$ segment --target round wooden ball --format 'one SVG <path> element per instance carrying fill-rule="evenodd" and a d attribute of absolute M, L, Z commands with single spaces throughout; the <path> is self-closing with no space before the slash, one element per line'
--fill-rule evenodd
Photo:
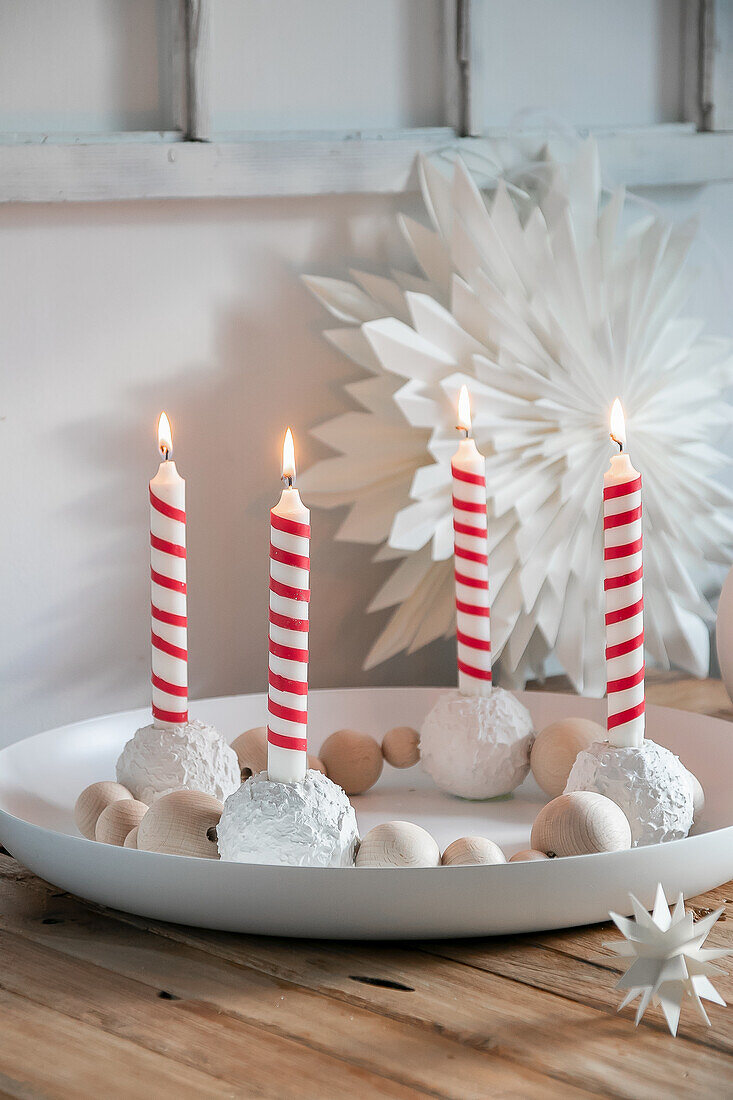
<path fill-rule="evenodd" d="M 115 801 L 132 799 L 132 794 L 127 788 L 118 783 L 110 781 L 101 781 L 92 784 L 83 790 L 77 799 L 74 810 L 74 819 L 78 829 L 86 839 L 94 840 L 97 821 L 103 810 Z"/>
<path fill-rule="evenodd" d="M 418 763 L 420 758 L 419 747 L 419 734 L 417 730 L 406 726 L 399 726 L 391 729 L 384 735 L 381 748 L 384 759 L 393 767 L 401 769 L 411 767 Z"/>
<path fill-rule="evenodd" d="M 375 868 L 380 867 L 435 867 L 440 865 L 440 853 L 437 843 L 429 833 L 416 824 L 402 821 L 394 821 L 378 825 L 370 830 L 362 840 L 355 861 L 357 867 Z"/>
<path fill-rule="evenodd" d="M 628 820 L 619 806 L 608 798 L 595 792 L 575 791 L 555 798 L 541 809 L 533 825 L 531 835 L 531 848 L 549 855 L 566 856 L 630 849 L 631 845 L 631 831 Z"/>
<path fill-rule="evenodd" d="M 494 865 L 506 863 L 505 855 L 498 845 L 484 837 L 477 836 L 461 837 L 453 842 L 444 851 L 441 861 L 444 866 L 473 865 Z"/>
<path fill-rule="evenodd" d="M 510 857 L 509 862 L 537 861 L 542 860 L 546 860 L 549 858 L 545 853 L 532 849 L 525 849 L 514 854 Z"/>
<path fill-rule="evenodd" d="M 328 774 L 326 767 L 321 759 L 314 755 L 308 754 L 307 759 L 307 763 L 308 769 L 318 771 L 327 776 Z"/>
<path fill-rule="evenodd" d="M 124 842 L 123 847 L 128 848 L 137 849 L 137 843 L 138 827 L 136 826 L 126 835 Z"/>
<path fill-rule="evenodd" d="M 219 857 L 215 831 L 223 811 L 223 805 L 211 795 L 193 790 L 180 790 L 164 795 L 155 801 L 138 828 L 137 849 L 152 852 L 218 859 Z"/>
<path fill-rule="evenodd" d="M 607 732 L 603 727 L 592 721 L 580 718 L 568 718 L 553 723 L 544 728 L 537 736 L 532 747 L 530 758 L 531 770 L 538 785 L 553 799 L 564 792 L 569 774 L 579 752 L 586 749 L 592 744 L 607 739 Z"/>
<path fill-rule="evenodd" d="M 123 846 L 127 836 L 131 830 L 138 826 L 148 811 L 148 804 L 129 798 L 113 802 L 104 809 L 97 820 L 95 831 L 95 839 L 100 842 L 117 846 Z"/>
<path fill-rule="evenodd" d="M 325 765 L 328 777 L 335 783 L 341 786 L 348 795 L 355 795 L 363 793 L 372 787 L 378 780 L 383 768 L 383 760 L 381 747 L 375 739 L 367 734 L 348 729 L 341 729 L 330 735 L 323 744 L 320 751 L 320 758 Z"/>
<path fill-rule="evenodd" d="M 237 755 L 241 771 L 241 776 L 243 781 L 251 776 L 267 769 L 267 728 L 263 726 L 249 729 L 241 734 L 230 745 Z"/>

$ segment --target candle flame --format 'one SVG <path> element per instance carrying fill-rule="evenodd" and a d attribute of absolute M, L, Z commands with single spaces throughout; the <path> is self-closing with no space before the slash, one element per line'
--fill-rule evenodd
<path fill-rule="evenodd" d="M 623 410 L 619 399 L 616 398 L 611 409 L 610 420 L 610 436 L 619 446 L 623 450 L 626 440 L 625 423 Z"/>
<path fill-rule="evenodd" d="M 158 442 L 159 450 L 166 460 L 169 458 L 172 451 L 172 432 L 170 422 L 165 412 L 161 412 L 158 423 Z"/>
<path fill-rule="evenodd" d="M 294 449 L 294 444 L 291 430 L 289 426 L 284 437 L 282 456 L 282 478 L 292 483 L 295 478 L 296 471 Z"/>
<path fill-rule="evenodd" d="M 471 429 L 471 414 L 470 401 L 467 386 L 463 385 L 460 390 L 458 401 L 458 421 L 457 428 L 468 433 Z"/>

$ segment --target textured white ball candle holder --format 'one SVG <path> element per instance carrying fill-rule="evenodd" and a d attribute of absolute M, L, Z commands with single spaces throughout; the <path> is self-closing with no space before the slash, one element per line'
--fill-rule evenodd
<path fill-rule="evenodd" d="M 687 837 L 693 821 L 694 811 L 693 783 L 689 772 L 672 752 L 647 738 L 637 746 L 616 746 L 605 743 L 595 744 L 579 753 L 568 778 L 566 792 L 593 791 L 609 798 L 621 808 L 629 821 L 633 846 L 648 845 Z"/>
<path fill-rule="evenodd" d="M 241 781 L 240 768 L 236 753 L 213 727 L 195 720 L 167 729 L 151 725 L 140 728 L 125 746 L 117 762 L 116 769 L 118 782 L 126 787 L 136 799 L 149 804 L 162 795 L 175 790 L 190 789 L 210 794 L 221 801 L 238 788 Z"/>
<path fill-rule="evenodd" d="M 345 792 L 320 771 L 310 769 L 301 781 L 290 783 L 271 781 L 265 771 L 251 777 L 226 799 L 222 816 L 217 829 L 219 853 L 223 860 L 245 863 L 329 867 L 353 866 L 358 839 L 356 816 Z"/>
<path fill-rule="evenodd" d="M 531 717 L 526 707 L 510 692 L 494 686 L 486 695 L 464 695 L 458 691 L 449 691 L 442 695 L 425 720 L 420 732 L 420 755 L 423 768 L 433 779 L 440 789 L 463 798 L 481 800 L 507 795 L 523 782 L 529 770 L 530 751 L 534 734 Z"/>

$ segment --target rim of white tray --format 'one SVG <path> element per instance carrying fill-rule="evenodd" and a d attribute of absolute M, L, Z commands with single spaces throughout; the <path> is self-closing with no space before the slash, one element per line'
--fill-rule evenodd
<path fill-rule="evenodd" d="M 673 851 L 684 845 L 687 852 L 693 855 L 696 848 L 704 848 L 707 837 L 716 834 L 727 837 L 733 845 L 733 824 L 661 844 L 644 846 L 612 852 L 593 853 L 543 860 L 487 865 L 469 865 L 426 867 L 307 867 L 308 873 L 329 876 L 348 872 L 381 877 L 384 870 L 400 872 L 400 881 L 404 881 L 404 875 L 417 876 L 435 875 L 448 871 L 474 875 L 478 873 L 505 874 L 512 868 L 521 867 L 539 876 L 554 874 L 558 864 L 569 869 L 581 862 L 602 860 L 608 863 L 621 859 L 627 864 L 633 859 L 645 861 L 651 848 Z M 163 865 L 172 866 L 171 862 L 190 864 L 190 859 L 196 859 L 199 866 L 210 866 L 212 875 L 239 875 L 248 873 L 256 867 L 258 874 L 298 874 L 306 868 L 299 865 L 259 864 L 150 852 L 106 844 L 36 824 L 14 814 L 0 806 L 0 823 L 5 819 L 15 822 L 34 833 L 53 836 L 56 840 L 74 847 L 84 847 L 98 855 L 101 846 L 109 859 L 136 860 L 151 864 L 163 861 Z M 113 711 L 36 733 L 27 738 L 21 738 L 0 749 L 0 767 L 3 754 L 21 743 L 25 744 L 52 734 L 61 734 L 70 729 L 78 731 L 85 726 L 122 716 L 146 715 L 146 708 L 136 708 L 130 711 Z M 339 694 L 349 691 L 390 691 L 435 690 L 433 685 L 313 689 L 320 695 Z M 702 717 L 708 722 L 731 728 L 733 737 L 733 726 L 723 718 L 656 704 L 647 704 L 647 712 L 670 711 Z M 583 698 L 567 692 L 536 692 L 546 697 L 576 699 Z M 240 696 L 218 695 L 200 701 L 205 704 L 234 699 Z M 437 690 L 450 690 L 439 686 Z"/>

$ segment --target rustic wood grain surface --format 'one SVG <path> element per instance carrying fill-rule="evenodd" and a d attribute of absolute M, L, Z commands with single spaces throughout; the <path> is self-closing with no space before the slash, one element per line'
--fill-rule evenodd
<path fill-rule="evenodd" d="M 454 1097 L 603 1097 L 733 1097 L 733 1010 L 710 1005 L 711 1028 L 705 1028 L 684 1011 L 678 1039 L 670 1038 L 660 1012 L 651 1009 L 637 1030 L 631 1008 L 617 1015 L 618 960 L 601 945 L 618 934 L 610 925 L 506 938 L 395 944 L 332 943 L 239 936 L 153 922 L 87 904 L 41 881 L 4 853 L 0 855 L 0 1096 L 167 1098 L 238 1096 L 289 1098 Z M 655 676 L 649 683 L 649 700 L 733 718 L 733 712 L 721 684 Z M 714 946 L 733 946 L 733 883 L 690 902 L 701 913 L 723 904 L 727 910 L 709 938 Z M 716 982 L 723 997 L 733 1002 L 733 975 Z"/>

